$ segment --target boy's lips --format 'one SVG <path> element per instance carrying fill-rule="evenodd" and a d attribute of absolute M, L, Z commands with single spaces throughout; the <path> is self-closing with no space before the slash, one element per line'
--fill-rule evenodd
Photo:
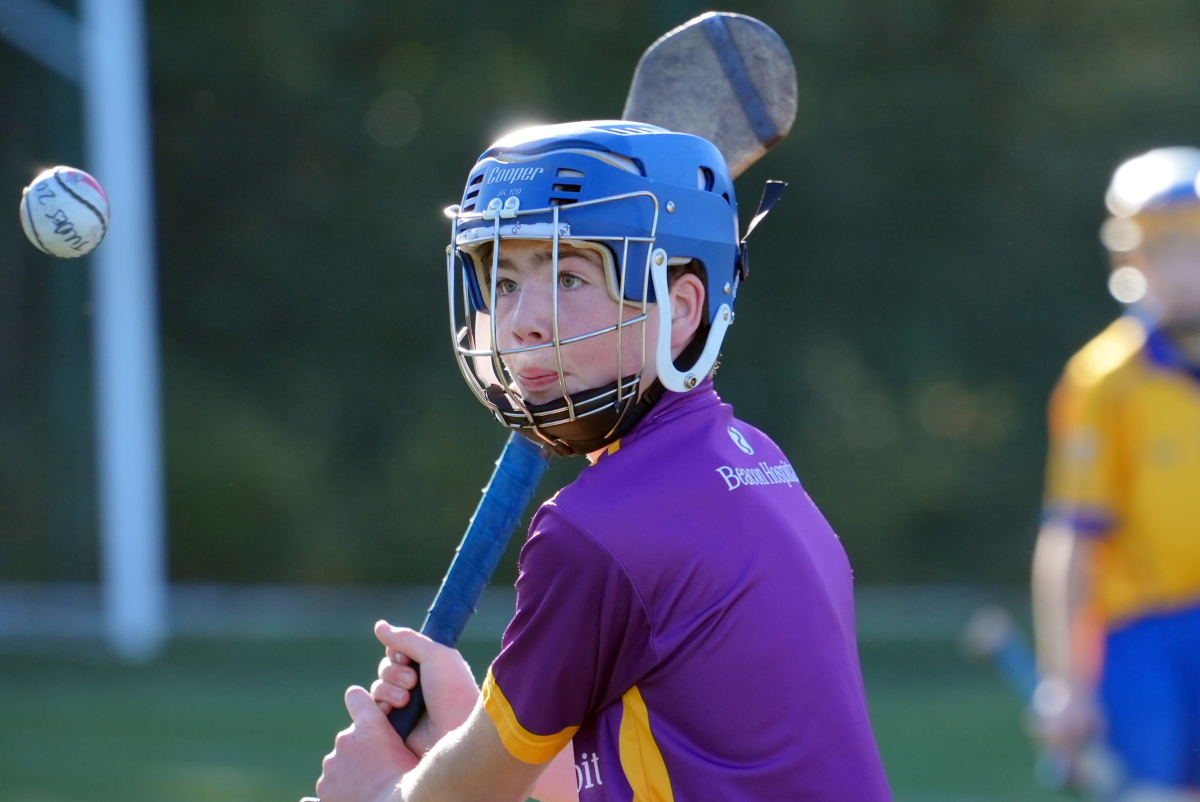
<path fill-rule="evenodd" d="M 526 369 L 518 372 L 517 377 L 519 382 L 523 388 L 532 390 L 541 389 L 559 383 L 559 375 L 557 371 L 553 371 L 537 369 Z"/>

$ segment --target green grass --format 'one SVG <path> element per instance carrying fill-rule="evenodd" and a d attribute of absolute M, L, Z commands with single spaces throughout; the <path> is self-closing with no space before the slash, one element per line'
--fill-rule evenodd
<path fill-rule="evenodd" d="M 349 722 L 340 698 L 345 685 L 369 680 L 381 652 L 366 638 L 362 642 L 328 641 L 270 643 L 191 641 L 174 643 L 164 658 L 147 667 L 129 668 L 98 658 L 85 649 L 0 654 L 0 802 L 290 802 L 309 793 L 334 734 Z M 988 668 L 964 664 L 951 646 L 867 644 L 862 654 L 876 731 L 897 799 L 939 802 L 1060 799 L 1037 789 L 1032 777 L 1033 753 L 1021 730 L 1020 707 Z M 475 668 L 486 667 L 496 644 L 468 644 L 464 650 Z"/>
<path fill-rule="evenodd" d="M 1030 801 L 1063 802 L 1071 797 L 1042 790 L 1033 778 L 1035 751 L 1024 731 L 1023 707 L 991 667 L 966 663 L 953 644 L 865 644 L 860 650 L 874 727 L 896 799 L 900 802 Z"/>

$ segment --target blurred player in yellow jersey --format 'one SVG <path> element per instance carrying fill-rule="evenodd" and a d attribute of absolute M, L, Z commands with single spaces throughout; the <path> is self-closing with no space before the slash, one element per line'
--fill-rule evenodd
<path fill-rule="evenodd" d="M 1033 587 L 1038 660 L 1045 679 L 1035 699 L 1041 738 L 1056 752 L 1076 755 L 1089 737 L 1105 738 L 1131 782 L 1129 796 L 1200 801 L 1200 187 L 1200 150 L 1166 147 L 1124 162 L 1115 173 L 1105 201 L 1111 214 L 1100 235 L 1113 260 L 1109 289 L 1129 310 L 1071 359 L 1052 397 L 1045 517 L 1034 556 Z"/>

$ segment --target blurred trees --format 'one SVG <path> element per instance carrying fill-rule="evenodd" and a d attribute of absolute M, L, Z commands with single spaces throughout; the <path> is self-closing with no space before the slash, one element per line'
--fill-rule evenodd
<path fill-rule="evenodd" d="M 463 387 L 450 355 L 444 297 L 445 206 L 455 201 L 474 157 L 497 135 L 522 123 L 617 116 L 637 57 L 664 28 L 702 10 L 685 2 L 530 2 L 511 4 L 297 0 L 151 0 L 172 569 L 174 578 L 252 581 L 433 581 L 439 577 L 505 436 Z M 1118 312 L 1104 291 L 1104 262 L 1096 237 L 1108 175 L 1120 159 L 1151 146 L 1200 142 L 1200 7 L 1180 0 L 794 0 L 788 3 L 738 2 L 727 7 L 765 19 L 790 43 L 800 74 L 801 114 L 791 137 L 738 183 L 745 218 L 767 176 L 791 181 L 789 195 L 755 241 L 755 265 L 717 384 L 742 417 L 776 437 L 844 541 L 863 581 L 1017 581 L 1023 578 L 1038 514 L 1046 395 L 1067 356 Z M 24 246 L 10 224 L 0 236 L 0 578 L 47 578 L 63 573 L 42 547 L 59 528 L 47 444 L 53 437 L 51 356 L 52 266 Z M 62 126 L 39 108 L 39 87 L 54 80 L 0 47 L 0 180 L 13 204 L 36 164 L 78 159 L 78 150 L 45 134 Z M 580 466 L 560 461 L 542 489 L 547 496 Z"/>

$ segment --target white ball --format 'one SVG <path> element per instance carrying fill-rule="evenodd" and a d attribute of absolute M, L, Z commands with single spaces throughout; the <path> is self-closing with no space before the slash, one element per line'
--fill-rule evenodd
<path fill-rule="evenodd" d="M 97 180 L 84 171 L 65 166 L 58 166 L 41 172 L 23 192 L 20 210 L 22 227 L 30 242 L 45 253 L 58 257 L 71 258 L 82 256 L 94 250 L 104 238 L 110 221 L 109 199 Z"/>

